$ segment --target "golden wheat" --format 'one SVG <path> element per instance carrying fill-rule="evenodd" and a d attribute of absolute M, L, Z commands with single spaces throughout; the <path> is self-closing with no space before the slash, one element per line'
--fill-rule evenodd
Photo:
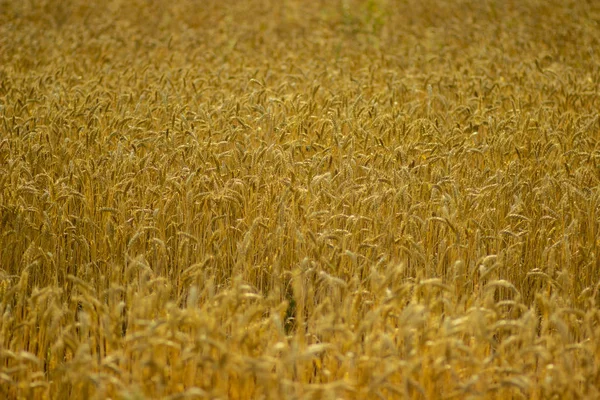
<path fill-rule="evenodd" d="M 600 64 L 598 58 L 600 7 L 592 1 L 531 0 L 522 2 L 381 0 L 299 1 L 114 1 L 96 4 L 80 0 L 0 1 L 0 390 L 1 398 L 61 399 L 66 398 L 271 399 L 600 398 L 600 142 Z"/>

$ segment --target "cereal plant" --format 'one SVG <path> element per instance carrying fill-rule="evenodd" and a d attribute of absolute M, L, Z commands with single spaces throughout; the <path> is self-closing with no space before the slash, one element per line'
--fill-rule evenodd
<path fill-rule="evenodd" d="M 114 0 L 103 2 L 43 0 L 0 1 L 0 399 L 600 399 L 600 144 L 600 5 L 593 1 L 403 0 L 270 1 Z"/>

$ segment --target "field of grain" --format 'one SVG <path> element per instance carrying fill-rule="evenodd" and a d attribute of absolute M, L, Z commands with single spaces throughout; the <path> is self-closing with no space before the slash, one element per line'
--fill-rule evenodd
<path fill-rule="evenodd" d="M 600 3 L 593 1 L 525 0 L 321 0 L 118 0 L 91 2 L 84 0 L 0 0 L 0 399 L 600 399 Z"/>

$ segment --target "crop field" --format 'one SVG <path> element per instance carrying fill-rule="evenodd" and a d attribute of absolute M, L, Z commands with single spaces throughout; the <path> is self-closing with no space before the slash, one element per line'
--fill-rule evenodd
<path fill-rule="evenodd" d="M 600 3 L 592 0 L 330 0 L 106 0 L 0 0 L 0 399 L 599 399 L 600 391 Z"/>

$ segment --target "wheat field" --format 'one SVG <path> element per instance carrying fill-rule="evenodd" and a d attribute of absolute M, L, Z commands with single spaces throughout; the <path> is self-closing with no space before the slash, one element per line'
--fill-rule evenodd
<path fill-rule="evenodd" d="M 113 0 L 99 3 L 82 0 L 1 0 L 0 9 L 0 398 L 18 399 L 600 399 L 600 4 L 594 1 L 524 0 L 337 0 L 333 1 L 271 0 Z"/>

